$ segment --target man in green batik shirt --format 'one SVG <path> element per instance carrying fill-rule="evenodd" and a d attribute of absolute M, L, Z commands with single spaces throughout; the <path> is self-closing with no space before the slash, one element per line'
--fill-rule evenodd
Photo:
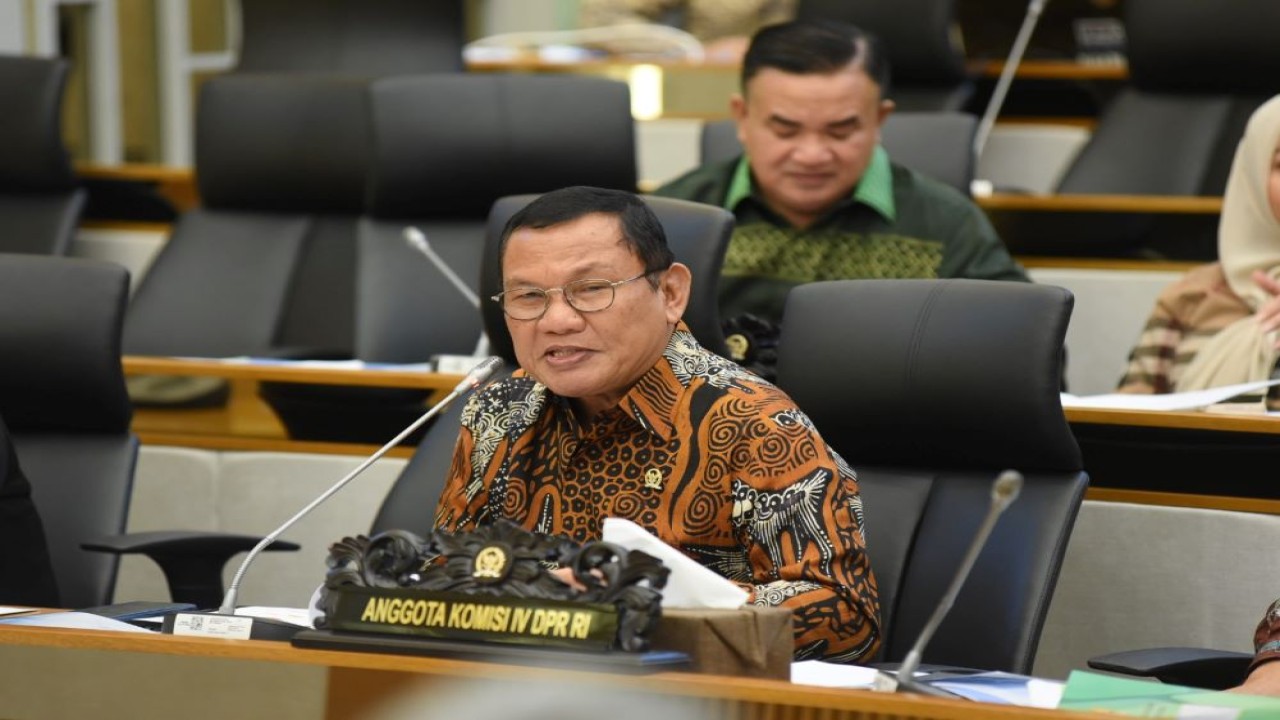
<path fill-rule="evenodd" d="M 742 67 L 742 94 L 732 97 L 731 108 L 746 155 L 735 160 L 703 166 L 657 189 L 655 194 L 722 206 L 734 213 L 737 223 L 725 260 L 720 288 L 722 317 L 731 326 L 747 313 L 774 326 L 780 319 L 787 292 L 797 284 L 822 280 L 864 278 L 968 278 L 1028 281 L 1026 274 L 1007 251 L 982 211 L 967 197 L 944 184 L 893 163 L 879 143 L 879 128 L 893 111 L 893 102 L 881 96 L 889 77 L 887 59 L 873 36 L 844 23 L 799 21 L 766 27 L 754 35 Z"/>

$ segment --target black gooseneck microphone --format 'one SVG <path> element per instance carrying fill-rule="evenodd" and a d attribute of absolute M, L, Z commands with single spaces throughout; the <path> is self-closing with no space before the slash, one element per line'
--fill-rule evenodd
<path fill-rule="evenodd" d="M 180 624 L 184 615 L 201 616 L 235 616 L 236 602 L 241 582 L 249 566 L 264 549 L 276 541 L 280 535 L 341 489 L 409 435 L 438 413 L 459 396 L 478 387 L 492 377 L 502 366 L 503 360 L 496 356 L 489 356 L 479 363 L 452 389 L 450 393 L 397 435 L 363 461 L 359 465 L 264 538 L 250 550 L 235 574 L 220 606 L 216 613 L 178 613 L 174 618 L 173 625 L 166 623 L 166 629 Z M 276 631 L 251 634 L 254 638 L 269 639 L 287 639 L 292 633 L 304 628 L 254 617 L 252 622 L 279 626 Z M 203 634 L 190 631 L 193 623 L 187 621 L 184 626 L 189 631 L 184 634 Z M 198 621 L 193 624 L 203 628 L 206 623 Z M 225 632 L 217 632 L 221 636 L 226 636 Z"/>
<path fill-rule="evenodd" d="M 1018 496 L 1024 481 L 1022 475 L 1014 469 L 1002 471 L 992 484 L 990 505 L 984 518 L 973 538 L 949 586 L 911 648 L 900 665 L 895 676 L 882 671 L 877 674 L 875 689 L 882 691 L 899 691 L 947 697 L 957 697 L 950 693 L 915 680 L 914 675 L 921 663 L 923 651 L 949 611 L 987 541 L 1000 515 Z"/>

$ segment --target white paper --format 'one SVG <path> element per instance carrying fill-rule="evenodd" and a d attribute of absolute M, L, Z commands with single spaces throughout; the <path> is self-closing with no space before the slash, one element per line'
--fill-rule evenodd
<path fill-rule="evenodd" d="M 705 608 L 728 609 L 738 608 L 746 603 L 749 593 L 711 570 L 694 561 L 634 523 L 624 519 L 606 518 L 603 524 L 602 540 L 630 550 L 640 550 L 662 561 L 671 570 L 666 585 L 662 590 L 662 608 Z"/>
<path fill-rule="evenodd" d="M 1065 393 L 1061 394 L 1062 407 L 1070 408 L 1169 411 L 1198 410 L 1239 395 L 1257 391 L 1280 383 L 1280 379 L 1271 379 L 1188 392 L 1160 394 L 1140 394 L 1116 393 L 1087 396 L 1076 396 Z"/>
<path fill-rule="evenodd" d="M 154 632 L 123 621 L 91 613 L 77 612 L 55 612 L 29 615 L 18 617 L 0 619 L 0 624 L 64 628 L 149 633 Z"/>
<path fill-rule="evenodd" d="M 313 620 L 307 608 L 299 608 L 264 606 L 245 606 L 236 608 L 235 615 L 276 620 L 308 628 L 314 627 Z"/>
<path fill-rule="evenodd" d="M 19 606 L 6 606 L 0 605 L 0 616 L 22 614 L 35 612 L 35 608 Z"/>
<path fill-rule="evenodd" d="M 868 667 L 813 660 L 792 662 L 790 679 L 792 683 L 828 687 L 871 689 L 878 674 L 877 670 Z"/>
<path fill-rule="evenodd" d="M 929 682 L 931 686 L 951 692 L 971 700 L 983 702 L 1045 708 L 1057 708 L 1065 683 L 1002 672 L 988 672 L 971 675 L 940 679 Z"/>

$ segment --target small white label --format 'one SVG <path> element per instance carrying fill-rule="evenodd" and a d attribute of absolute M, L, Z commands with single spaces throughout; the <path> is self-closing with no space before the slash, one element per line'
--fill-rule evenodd
<path fill-rule="evenodd" d="M 438 355 L 433 357 L 436 372 L 442 374 L 465 374 L 486 358 L 462 355 Z"/>
<path fill-rule="evenodd" d="M 249 639 L 254 618 L 230 615 L 179 613 L 173 619 L 173 635 L 210 637 L 236 639 Z"/>

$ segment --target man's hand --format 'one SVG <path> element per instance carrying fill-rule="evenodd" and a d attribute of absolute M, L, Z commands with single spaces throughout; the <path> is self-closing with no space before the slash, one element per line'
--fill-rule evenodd
<path fill-rule="evenodd" d="M 1272 661 L 1259 666 L 1248 676 L 1243 684 L 1228 691 L 1258 695 L 1280 696 L 1280 662 Z"/>
<path fill-rule="evenodd" d="M 1280 329 L 1280 283 L 1260 270 L 1255 270 L 1251 277 L 1257 285 L 1272 297 L 1260 306 L 1255 313 L 1261 330 L 1264 334 Z M 1280 339 L 1275 345 L 1280 349 Z"/>

